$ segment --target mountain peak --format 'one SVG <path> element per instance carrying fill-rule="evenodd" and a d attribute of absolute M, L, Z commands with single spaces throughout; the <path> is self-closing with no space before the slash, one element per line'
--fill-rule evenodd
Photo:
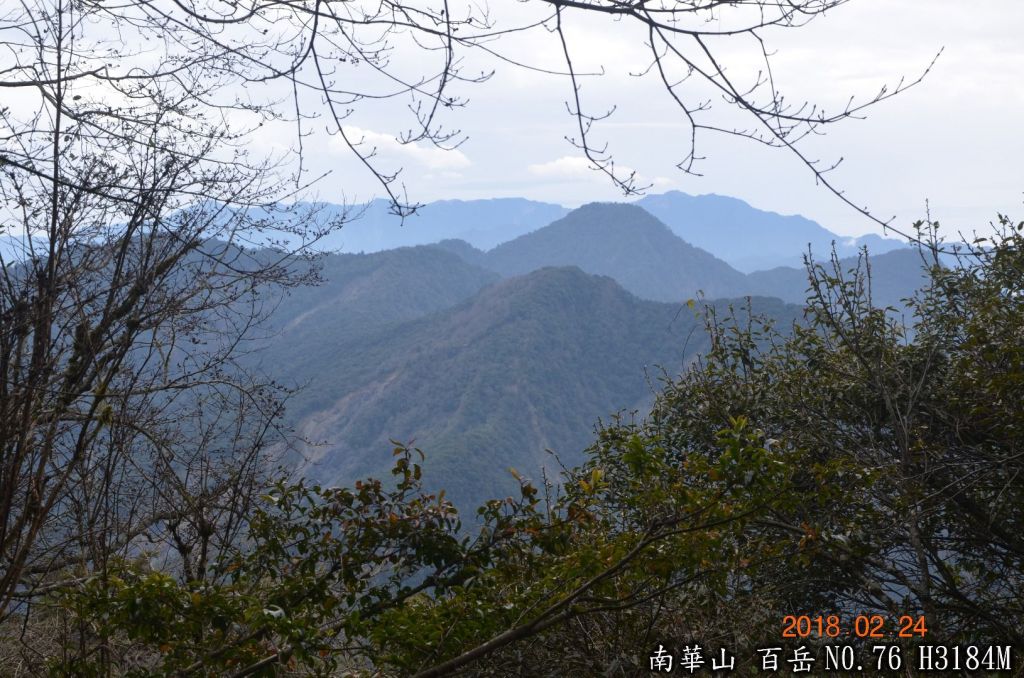
<path fill-rule="evenodd" d="M 635 226 L 644 225 L 650 226 L 654 225 L 669 230 L 663 223 L 649 212 L 638 205 L 630 203 L 610 202 L 593 202 L 584 204 L 565 215 L 560 221 L 571 219 L 596 218 L 604 221 L 613 220 L 623 225 Z"/>
<path fill-rule="evenodd" d="M 580 207 L 550 225 L 497 247 L 487 254 L 485 265 L 505 275 L 517 275 L 548 266 L 577 266 L 588 273 L 613 277 L 627 290 L 642 298 L 679 303 L 701 291 L 712 297 L 738 296 L 745 287 L 742 275 L 712 255 L 683 241 L 659 220 L 637 205 L 620 203 L 591 203 Z"/>

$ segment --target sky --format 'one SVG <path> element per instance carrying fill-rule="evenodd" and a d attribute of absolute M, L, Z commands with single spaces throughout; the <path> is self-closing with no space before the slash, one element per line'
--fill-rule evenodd
<path fill-rule="evenodd" d="M 917 78 L 941 50 L 941 55 L 922 83 L 869 109 L 864 119 L 846 120 L 808 141 L 806 152 L 826 164 L 843 161 L 830 178 L 851 200 L 903 230 L 929 213 L 951 234 L 984 228 L 999 212 L 1024 220 L 1024 3 L 1019 0 L 927 0 L 850 0 L 805 27 L 765 31 L 777 85 L 788 101 L 814 100 L 833 112 L 849 100 L 868 100 L 882 87 Z M 443 124 L 461 130 L 462 145 L 447 151 L 423 143 L 401 144 L 395 138 L 410 128 L 407 100 L 395 99 L 359 104 L 344 123 L 349 136 L 377 149 L 380 169 L 390 172 L 401 169 L 400 180 L 412 202 L 518 196 L 570 206 L 627 199 L 566 140 L 577 124 L 565 107 L 573 92 L 566 76 L 529 71 L 479 50 L 465 54 L 464 73 L 495 72 L 484 84 L 455 84 L 451 91 L 469 100 L 466 106 L 444 112 Z M 602 75 L 581 77 L 584 108 L 594 114 L 615 106 L 614 115 L 593 125 L 594 143 L 607 145 L 619 166 L 634 169 L 652 193 L 679 190 L 692 194 L 714 193 L 739 198 L 761 209 L 810 217 L 841 236 L 880 232 L 882 228 L 815 183 L 814 175 L 791 153 L 722 134 L 705 133 L 699 139 L 699 176 L 685 174 L 675 167 L 688 153 L 689 125 L 653 72 L 636 78 L 650 63 L 645 31 L 606 15 L 566 11 L 566 37 L 578 72 Z M 336 135 L 331 137 L 321 102 L 314 92 L 305 102 L 322 117 L 304 123 L 303 164 L 309 177 L 327 174 L 304 197 L 354 204 L 385 196 L 380 186 Z M 556 33 L 540 29 L 504 37 L 487 45 L 520 62 L 548 69 L 563 68 L 561 43 Z M 736 80 L 749 83 L 760 67 L 757 46 L 741 37 L 709 40 Z M 296 148 L 293 124 L 284 122 L 264 127 L 246 143 L 253 152 L 279 156 Z M 709 98 L 712 106 L 703 121 L 723 126 L 748 125 L 715 94 L 691 81 L 678 89 L 688 102 Z M 500 27 L 515 25 L 551 8 L 544 3 L 489 0 L 490 14 Z M 444 53 L 412 49 L 398 37 L 391 64 L 414 73 Z M 373 87 L 370 67 L 338 66 L 341 85 L 358 91 Z M 25 88 L 5 91 L 3 104 L 37 109 L 38 91 Z M 229 91 L 227 97 L 255 95 Z"/>
<path fill-rule="evenodd" d="M 923 83 L 870 109 L 865 119 L 845 121 L 813 141 L 810 152 L 825 162 L 844 161 L 830 177 L 853 201 L 902 227 L 929 214 L 948 230 L 982 229 L 999 211 L 1024 219 L 1024 5 L 1018 0 L 989 0 L 983 4 L 949 0 L 852 0 L 807 27 L 766 32 L 780 89 L 792 100 L 814 99 L 834 109 L 852 95 L 868 99 L 883 85 L 916 78 L 942 49 L 942 53 Z M 496 70 L 489 82 L 458 88 L 469 104 L 452 112 L 445 122 L 464 131 L 465 141 L 456 151 L 396 143 L 394 136 L 406 126 L 397 104 L 352 114 L 347 130 L 377 147 L 385 167 L 402 169 L 401 180 L 413 201 L 517 196 L 575 206 L 589 201 L 624 200 L 620 191 L 586 162 L 564 137 L 575 132 L 564 101 L 572 93 L 566 78 L 532 72 L 472 54 L 466 67 Z M 807 216 L 843 236 L 882 231 L 880 227 L 816 184 L 812 174 L 788 153 L 724 135 L 707 135 L 699 141 L 705 159 L 697 168 L 703 176 L 688 176 L 674 167 L 687 153 L 688 128 L 658 80 L 630 76 L 645 65 L 644 35 L 601 16 L 579 19 L 567 33 L 579 71 L 604 71 L 601 77 L 583 78 L 582 97 L 591 111 L 615 104 L 616 113 L 593 128 L 598 141 L 608 142 L 618 164 L 635 169 L 654 193 L 677 189 L 692 194 L 714 193 L 738 197 L 761 209 Z M 305 145 L 310 172 L 331 171 L 316 187 L 317 196 L 330 201 L 370 199 L 383 193 L 343 146 L 314 126 Z M 533 64 L 558 64 L 561 48 L 555 35 L 541 31 L 502 42 L 505 51 Z M 720 45 L 733 72 L 752 74 L 756 65 L 749 50 L 736 43 Z M 721 101 L 713 100 L 713 113 L 728 122 L 730 114 Z M 502 3 L 491 2 L 495 17 L 501 20 Z"/>

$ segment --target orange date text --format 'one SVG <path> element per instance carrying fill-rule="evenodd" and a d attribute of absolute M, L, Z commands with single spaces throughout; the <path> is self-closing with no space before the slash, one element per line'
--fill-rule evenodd
<path fill-rule="evenodd" d="M 925 616 L 902 615 L 897 618 L 891 618 L 881 615 L 872 615 L 862 614 L 846 620 L 835 614 L 829 615 L 785 615 L 782 621 L 782 638 L 835 638 L 839 637 L 878 638 L 894 637 L 901 638 L 924 638 L 927 632 Z"/>

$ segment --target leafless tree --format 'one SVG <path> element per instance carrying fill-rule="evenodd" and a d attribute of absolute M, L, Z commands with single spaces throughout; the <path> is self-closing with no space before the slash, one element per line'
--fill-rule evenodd
<path fill-rule="evenodd" d="M 199 60 L 170 77 L 181 86 L 176 90 L 153 73 L 130 72 L 113 87 L 86 84 L 83 73 L 92 44 L 87 28 L 104 7 L 61 3 L 6 13 L 3 18 L 6 84 L 32 96 L 12 96 L 1 112 L 3 149 L 0 159 L 0 465 L 0 617 L 25 608 L 26 601 L 54 587 L 54 577 L 101 570 L 109 558 L 139 555 L 140 539 L 155 542 L 157 553 L 176 553 L 186 577 L 200 576 L 217 543 L 230 539 L 258 478 L 267 471 L 269 439 L 278 433 L 281 389 L 247 373 L 235 363 L 253 326 L 264 314 L 268 288 L 302 282 L 316 271 L 300 262 L 304 245 L 337 224 L 293 214 L 274 220 L 274 206 L 250 210 L 280 200 L 272 165 L 250 161 L 223 119 L 207 120 L 200 103 L 225 63 Z M 253 250 L 251 243 L 286 238 L 293 250 Z"/>
<path fill-rule="evenodd" d="M 254 322 L 263 315 L 260 292 L 269 285 L 298 283 L 309 268 L 290 265 L 286 254 L 255 253 L 231 241 L 260 227 L 252 219 L 230 214 L 222 201 L 174 210 L 175 193 L 192 188 L 214 198 L 237 199 L 241 188 L 220 170 L 210 173 L 157 150 L 147 150 L 121 169 L 103 157 L 55 158 L 67 183 L 48 187 L 44 180 L 7 173 L 3 196 L 20 209 L 25 233 L 41 235 L 18 242 L 25 249 L 3 268 L 0 284 L 0 443 L 3 453 L 0 478 L 0 589 L 3 609 L 44 581 L 40 576 L 125 553 L 131 541 L 163 523 L 184 555 L 190 550 L 181 530 L 186 527 L 199 538 L 201 552 L 207 548 L 224 498 L 241 490 L 236 481 L 262 472 L 256 458 L 274 429 L 280 395 L 272 384 L 253 379 L 234 363 Z M 89 188 L 119 184 L 116 203 Z"/>

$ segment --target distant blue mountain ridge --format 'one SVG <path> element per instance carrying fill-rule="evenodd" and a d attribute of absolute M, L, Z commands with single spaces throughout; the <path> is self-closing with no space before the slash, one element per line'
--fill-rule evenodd
<path fill-rule="evenodd" d="M 696 196 L 677 191 L 647 196 L 633 203 L 656 217 L 685 242 L 706 251 L 743 273 L 785 266 L 802 268 L 802 257 L 809 247 L 817 258 L 826 259 L 834 246 L 841 258 L 853 256 L 865 245 L 874 256 L 907 246 L 905 242 L 873 234 L 857 238 L 843 237 L 802 216 L 779 214 L 758 209 L 741 200 L 712 194 Z M 391 213 L 389 201 L 379 199 L 355 208 L 324 202 L 298 203 L 299 210 L 285 214 L 257 209 L 248 210 L 251 216 L 282 224 L 312 210 L 323 223 L 345 214 L 358 217 L 319 240 L 314 247 L 319 250 L 352 253 L 369 253 L 409 246 L 432 244 L 447 240 L 460 240 L 484 252 L 538 230 L 566 216 L 571 210 L 560 205 L 519 198 L 495 198 L 478 200 L 445 200 L 428 203 L 404 221 Z M 11 236 L 0 233 L 0 251 L 8 260 L 19 244 Z M 287 234 L 269 234 L 283 246 L 294 245 L 296 240 Z M 253 237 L 254 246 L 266 242 L 263 237 Z"/>
<path fill-rule="evenodd" d="M 906 247 L 906 242 L 873 234 L 855 238 L 841 236 L 800 215 L 784 215 L 758 209 L 739 199 L 711 194 L 696 196 L 677 191 L 647 196 L 633 203 L 656 217 L 684 241 L 708 252 L 743 273 L 785 266 L 802 268 L 802 258 L 809 246 L 816 257 L 826 259 L 834 246 L 840 258 L 854 256 L 864 245 L 875 255 Z M 373 200 L 362 211 L 352 210 L 360 216 L 317 243 L 318 249 L 350 253 L 381 251 L 406 246 L 433 244 L 445 240 L 462 240 L 478 250 L 486 251 L 540 229 L 565 216 L 571 210 L 560 205 L 519 198 L 495 198 L 482 200 L 446 200 L 428 203 L 404 221 L 390 213 L 387 200 Z M 345 207 L 328 203 L 304 203 L 318 210 L 321 220 L 341 215 Z"/>
<path fill-rule="evenodd" d="M 480 200 L 445 200 L 428 203 L 403 220 L 390 211 L 391 203 L 380 198 L 365 205 L 349 207 L 325 202 L 298 203 L 293 214 L 281 214 L 252 209 L 247 212 L 250 217 L 282 221 L 313 213 L 317 223 L 326 223 L 346 215 L 351 220 L 340 229 L 333 231 L 316 243 L 316 249 L 346 253 L 371 253 L 404 247 L 432 244 L 449 239 L 463 240 L 478 249 L 486 250 L 543 227 L 568 213 L 569 209 L 558 205 L 519 198 L 496 198 Z M 282 240 L 292 242 L 286 235 Z"/>
<path fill-rule="evenodd" d="M 682 239 L 719 257 L 735 268 L 746 273 L 783 266 L 802 267 L 802 258 L 809 246 L 816 258 L 827 259 L 834 243 L 839 258 L 855 256 L 861 247 L 867 246 L 870 254 L 875 255 L 906 247 L 907 242 L 872 234 L 856 238 L 839 236 L 815 222 L 800 215 L 783 215 L 755 208 L 740 199 L 712 194 L 696 196 L 677 191 L 647 196 L 635 202 L 666 224 Z"/>

